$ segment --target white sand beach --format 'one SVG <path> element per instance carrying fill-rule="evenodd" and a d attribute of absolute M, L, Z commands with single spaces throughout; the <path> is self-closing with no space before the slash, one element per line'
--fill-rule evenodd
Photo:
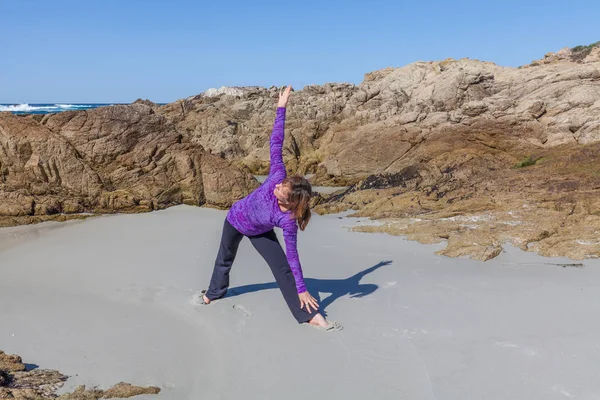
<path fill-rule="evenodd" d="M 409 399 L 413 400 L 600 399 L 600 383 L 597 372 L 600 361 L 600 260 L 585 260 L 582 268 L 557 265 L 574 261 L 544 258 L 509 247 L 489 263 L 434 255 L 442 245 L 427 246 L 386 235 L 350 232 L 346 227 L 357 223 L 357 219 L 315 215 L 306 232 L 299 234 L 299 251 L 309 291 L 319 296 L 329 318 L 342 322 L 344 331 L 328 333 L 297 324 L 289 312 L 267 266 L 247 240 L 243 241 L 232 271 L 230 295 L 209 306 L 191 306 L 189 296 L 208 285 L 226 212 L 185 206 L 147 214 L 103 216 L 82 221 L 0 229 L 0 350 L 21 355 L 24 361 L 71 375 L 62 392 L 83 384 L 106 388 L 120 381 L 161 387 L 160 395 L 136 397 L 140 399 Z"/>

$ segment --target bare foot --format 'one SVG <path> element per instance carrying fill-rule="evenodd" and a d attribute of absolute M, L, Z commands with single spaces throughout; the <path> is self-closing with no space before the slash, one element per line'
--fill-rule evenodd
<path fill-rule="evenodd" d="M 317 314 L 308 322 L 310 325 L 318 329 L 322 329 L 328 332 L 340 331 L 344 328 L 339 322 L 335 321 L 327 321 L 321 314 Z"/>
<path fill-rule="evenodd" d="M 327 328 L 328 324 L 324 317 L 319 313 L 320 314 L 316 314 L 309 322 L 309 324 L 319 326 Z"/>
<path fill-rule="evenodd" d="M 203 295 L 203 299 L 206 304 L 210 304 L 211 302 L 210 298 L 209 300 L 208 298 L 204 293 Z"/>

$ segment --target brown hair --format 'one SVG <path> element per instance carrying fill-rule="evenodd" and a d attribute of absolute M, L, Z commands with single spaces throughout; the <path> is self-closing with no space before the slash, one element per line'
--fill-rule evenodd
<path fill-rule="evenodd" d="M 285 178 L 282 182 L 283 185 L 287 186 L 290 190 L 288 194 L 288 198 L 287 205 L 297 223 L 299 228 L 303 231 L 306 227 L 311 217 L 310 204 L 310 200 L 312 193 L 312 188 L 309 182 L 304 177 L 297 175 Z"/>

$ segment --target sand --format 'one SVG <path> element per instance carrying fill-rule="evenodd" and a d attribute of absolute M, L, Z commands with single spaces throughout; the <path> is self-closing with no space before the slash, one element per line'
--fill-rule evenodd
<path fill-rule="evenodd" d="M 509 247 L 498 258 L 485 263 L 464 259 L 451 259 L 433 254 L 443 245 L 427 246 L 386 235 L 349 232 L 346 227 L 365 222 L 333 215 L 316 217 L 299 237 L 299 249 L 309 291 L 319 295 L 328 317 L 342 322 L 345 330 L 328 334 L 296 323 L 287 309 L 266 264 L 246 239 L 242 243 L 231 275 L 231 295 L 210 306 L 192 306 L 188 300 L 194 292 L 207 287 L 226 212 L 183 206 L 146 214 L 105 216 L 71 223 L 0 229 L 3 244 L 0 248 L 0 348 L 42 368 L 53 368 L 71 376 L 62 392 L 83 384 L 107 388 L 122 380 L 140 386 L 156 385 L 163 390 L 158 396 L 140 396 L 136 399 L 327 399 L 567 399 L 600 399 L 597 368 L 600 363 L 600 291 L 600 261 L 586 260 L 583 268 L 561 267 L 570 260 L 544 258 Z"/>

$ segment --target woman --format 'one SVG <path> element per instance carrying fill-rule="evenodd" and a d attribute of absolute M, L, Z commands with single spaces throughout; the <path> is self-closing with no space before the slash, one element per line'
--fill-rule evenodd
<path fill-rule="evenodd" d="M 306 290 L 297 250 L 297 231 L 305 229 L 311 216 L 309 203 L 312 191 L 310 183 L 304 178 L 300 176 L 287 177 L 282 155 L 286 107 L 292 87 L 288 86 L 284 91 L 280 93 L 274 126 L 270 141 L 270 170 L 267 179 L 252 193 L 232 206 L 224 223 L 221 242 L 209 288 L 201 293 L 196 300 L 199 304 L 209 304 L 214 300 L 224 296 L 229 286 L 229 274 L 240 242 L 244 236 L 248 237 L 253 245 L 268 263 L 285 300 L 293 315 L 299 323 L 306 323 L 328 330 L 338 330 L 342 328 L 340 324 L 328 321 L 319 313 L 317 300 Z M 273 230 L 274 227 L 282 228 L 286 247 L 284 252 Z"/>

